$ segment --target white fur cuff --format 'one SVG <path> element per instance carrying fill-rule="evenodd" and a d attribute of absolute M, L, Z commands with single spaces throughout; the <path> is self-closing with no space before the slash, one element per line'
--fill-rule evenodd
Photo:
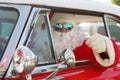
<path fill-rule="evenodd" d="M 96 53 L 94 50 L 94 55 L 96 59 L 101 66 L 108 67 L 112 65 L 113 63 L 114 65 L 115 57 L 115 53 L 113 45 L 110 39 L 104 36 L 102 36 L 104 40 L 106 47 L 106 53 L 108 57 L 104 59 L 99 55 L 102 53 Z M 100 44 L 99 42 L 98 44 Z"/>

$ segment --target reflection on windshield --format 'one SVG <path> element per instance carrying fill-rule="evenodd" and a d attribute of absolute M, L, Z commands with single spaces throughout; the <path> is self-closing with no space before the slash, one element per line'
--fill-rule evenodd
<path fill-rule="evenodd" d="M 0 8 L 0 57 L 5 49 L 5 45 L 6 46 L 11 35 L 15 25 L 18 18 L 18 12 L 16 10 L 12 9 Z"/>

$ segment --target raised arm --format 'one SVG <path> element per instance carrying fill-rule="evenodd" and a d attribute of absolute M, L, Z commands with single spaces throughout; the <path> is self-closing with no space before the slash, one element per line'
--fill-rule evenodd
<path fill-rule="evenodd" d="M 103 36 L 102 35 L 95 33 L 97 34 L 95 34 L 88 39 L 86 42 L 86 40 L 82 43 L 83 44 L 77 47 L 73 50 L 74 54 L 75 54 L 76 60 L 89 59 L 90 59 L 92 63 L 93 63 L 99 67 L 107 68 L 110 67 L 114 66 L 118 63 L 120 55 L 120 53 L 119 49 L 114 40 L 107 38 L 109 37 Z"/>

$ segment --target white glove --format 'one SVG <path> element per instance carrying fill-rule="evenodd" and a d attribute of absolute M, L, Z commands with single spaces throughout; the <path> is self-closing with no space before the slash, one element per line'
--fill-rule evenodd
<path fill-rule="evenodd" d="M 105 67 L 107 67 L 111 66 L 114 62 L 115 58 L 115 54 L 113 45 L 110 39 L 109 38 L 96 33 L 97 34 L 95 34 L 89 38 L 86 42 L 87 45 L 92 48 L 94 56 L 95 56 L 95 58 L 99 64 Z M 106 53 L 108 57 L 107 58 L 103 58 L 99 55 L 103 52 L 105 52 L 105 55 Z"/>
<path fill-rule="evenodd" d="M 89 47 L 91 47 L 94 52 L 99 53 L 106 52 L 106 44 L 104 40 L 104 37 L 106 37 L 99 34 L 95 33 L 97 34 L 95 34 L 88 39 L 86 43 Z"/>

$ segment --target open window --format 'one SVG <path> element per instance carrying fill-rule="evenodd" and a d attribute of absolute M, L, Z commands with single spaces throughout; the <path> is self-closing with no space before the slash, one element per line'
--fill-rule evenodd
<path fill-rule="evenodd" d="M 4 8 L 0 7 L 0 56 L 4 54 L 3 53 L 5 49 L 5 47 L 6 47 L 12 33 L 16 24 L 17 20 L 19 16 L 18 14 L 19 14 L 17 10 L 13 8 Z"/>
<path fill-rule="evenodd" d="M 83 40 L 88 39 L 91 35 L 91 29 L 93 26 L 94 32 L 99 33 L 103 35 L 106 35 L 106 32 L 103 21 L 103 17 L 101 16 L 92 15 L 88 14 L 76 14 L 70 13 L 52 12 L 47 12 L 42 10 L 37 14 L 37 18 L 35 18 L 35 22 L 31 28 L 30 33 L 26 42 L 26 46 L 27 46 L 37 55 L 39 60 L 38 63 L 40 65 L 45 64 L 49 64 L 56 63 L 56 55 L 58 60 L 59 59 L 62 52 L 66 49 L 68 49 L 68 48 L 73 50 L 76 47 L 80 45 L 83 41 Z M 59 31 L 63 29 L 63 28 L 67 31 L 63 32 Z M 48 20 L 48 13 L 49 15 L 49 23 Z M 63 26 L 65 27 L 61 27 L 61 25 Z M 50 21 L 50 26 L 49 24 Z"/>
<path fill-rule="evenodd" d="M 55 50 L 57 54 L 58 58 L 64 49 L 68 49 L 69 48 L 73 50 L 76 47 L 81 45 L 81 44 L 84 40 L 89 38 L 92 34 L 93 33 L 99 33 L 103 35 L 106 35 L 106 30 L 104 26 L 103 18 L 102 16 L 98 16 L 93 14 L 92 15 L 88 14 L 83 14 L 85 13 L 80 14 L 70 13 L 66 12 L 68 13 L 55 12 L 51 12 L 52 16 L 50 16 L 50 20 L 52 29 L 53 41 L 54 42 Z"/>

